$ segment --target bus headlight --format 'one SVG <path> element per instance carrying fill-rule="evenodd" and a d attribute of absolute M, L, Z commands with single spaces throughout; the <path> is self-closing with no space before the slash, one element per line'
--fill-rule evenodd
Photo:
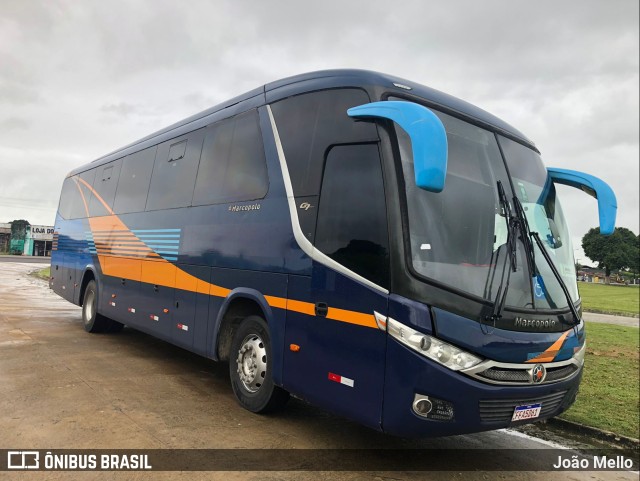
<path fill-rule="evenodd" d="M 419 332 L 393 319 L 389 318 L 387 328 L 389 334 L 403 344 L 430 359 L 448 368 L 456 371 L 474 366 L 482 361 L 482 359 L 436 338 Z"/>

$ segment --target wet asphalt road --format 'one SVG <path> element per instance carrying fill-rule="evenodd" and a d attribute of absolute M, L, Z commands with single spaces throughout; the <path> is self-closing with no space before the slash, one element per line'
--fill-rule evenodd
<path fill-rule="evenodd" d="M 29 256 L 9 255 L 0 255 L 0 263 L 9 262 L 14 263 L 37 264 L 43 264 L 50 265 L 50 258 L 46 257 Z"/>
<path fill-rule="evenodd" d="M 80 309 L 52 293 L 45 282 L 27 274 L 47 265 L 0 262 L 0 412 L 0 449 L 83 448 L 87 449 L 218 448 L 340 449 L 477 448 L 492 449 L 500 457 L 502 449 L 547 449 L 550 443 L 508 430 L 429 440 L 407 440 L 384 435 L 315 408 L 293 399 L 283 412 L 269 416 L 258 416 L 241 409 L 236 403 L 230 388 L 226 364 L 218 364 L 129 328 L 116 335 L 93 335 L 85 333 L 81 326 Z M 0 473 L 2 479 L 245 479 L 284 479 L 299 480 L 332 479 L 539 479 L 639 479 L 636 472 L 478 472 L 462 455 L 453 472 L 330 472 L 98 473 Z M 508 453 L 514 468 L 529 461 L 526 451 Z"/>

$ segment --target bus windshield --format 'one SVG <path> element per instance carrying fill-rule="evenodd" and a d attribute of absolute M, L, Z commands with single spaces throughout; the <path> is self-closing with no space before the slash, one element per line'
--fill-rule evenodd
<path fill-rule="evenodd" d="M 499 140 L 511 175 L 516 195 L 522 204 L 531 232 L 537 232 L 566 286 L 574 303 L 578 298 L 575 266 L 570 234 L 560 203 L 556 196 L 556 189 L 547 172 L 538 153 L 509 139 L 500 136 Z M 535 287 L 534 298 L 537 307 L 563 308 L 567 306 L 567 302 L 559 284 L 545 260 L 537 245 L 534 245 L 536 275 L 544 281 Z"/>
<path fill-rule="evenodd" d="M 415 186 L 410 138 L 401 128 L 396 127 L 406 194 L 411 267 L 417 275 L 493 302 L 499 289 L 503 267 L 516 270 L 511 272 L 505 306 L 520 309 L 546 309 L 567 308 L 567 301 L 559 284 L 536 245 L 532 253 L 528 252 L 522 240 L 523 232 L 517 232 L 512 254 L 507 247 L 508 227 L 505 213 L 499 197 L 498 184 L 504 185 L 509 205 L 513 210 L 513 192 L 496 137 L 492 132 L 434 110 L 446 129 L 449 155 L 445 187 L 441 193 L 431 193 Z M 566 224 L 552 183 L 547 181 L 546 172 L 537 153 L 511 140 L 500 138 L 500 146 L 504 150 L 515 189 L 532 232 L 538 232 L 573 298 L 578 299 L 571 246 Z"/>

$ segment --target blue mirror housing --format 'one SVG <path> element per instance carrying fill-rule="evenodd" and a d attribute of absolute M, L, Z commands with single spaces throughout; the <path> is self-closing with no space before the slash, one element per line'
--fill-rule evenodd
<path fill-rule="evenodd" d="M 425 107 L 412 102 L 396 101 L 380 101 L 362 105 L 348 109 L 347 114 L 355 118 L 382 118 L 389 119 L 397 123 L 410 136 L 414 162 L 415 180 L 417 187 L 433 192 L 441 192 L 444 187 L 447 168 L 447 141 L 445 128 L 439 118 L 431 111 Z"/>
<path fill-rule="evenodd" d="M 604 235 L 609 235 L 614 232 L 617 209 L 617 202 L 615 194 L 608 184 L 600 179 L 588 174 L 571 170 L 555 168 L 547 168 L 551 180 L 555 183 L 567 185 L 580 189 L 598 200 L 599 221 L 600 227 L 600 233 Z"/>

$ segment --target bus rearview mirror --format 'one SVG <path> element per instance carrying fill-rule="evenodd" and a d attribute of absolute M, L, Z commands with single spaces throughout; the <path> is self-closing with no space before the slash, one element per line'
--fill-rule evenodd
<path fill-rule="evenodd" d="M 554 183 L 567 185 L 581 190 L 594 197 L 598 200 L 598 206 L 600 233 L 604 235 L 609 235 L 614 232 L 617 209 L 617 202 L 615 194 L 609 185 L 600 179 L 589 174 L 566 169 L 554 168 L 547 168 L 550 178 Z"/>
<path fill-rule="evenodd" d="M 417 187 L 432 192 L 441 192 L 444 187 L 447 169 L 447 157 L 448 153 L 446 131 L 440 119 L 429 109 L 416 103 L 406 101 L 380 101 L 362 105 L 348 109 L 347 114 L 352 117 L 362 119 L 380 118 L 389 119 L 398 124 L 410 137 L 414 162 L 415 180 Z"/>

